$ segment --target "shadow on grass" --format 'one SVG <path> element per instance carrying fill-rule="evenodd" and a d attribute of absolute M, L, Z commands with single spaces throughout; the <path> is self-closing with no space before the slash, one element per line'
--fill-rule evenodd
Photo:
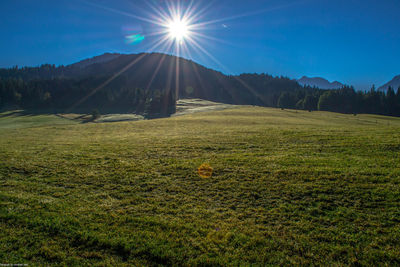
<path fill-rule="evenodd" d="M 166 115 L 160 114 L 148 114 L 144 116 L 142 115 L 133 113 L 116 111 L 112 112 L 106 112 L 101 115 L 95 116 L 89 112 L 81 110 L 71 111 L 67 113 L 63 110 L 34 110 L 30 109 L 22 110 L 0 110 L 0 118 L 15 117 L 23 117 L 43 115 L 52 116 L 84 124 L 89 123 L 104 123 L 124 121 L 134 121 L 146 119 L 155 119 L 171 117 Z"/>
<path fill-rule="evenodd" d="M 30 114 L 23 110 L 18 110 L 14 111 L 2 111 L 1 115 L 0 113 L 0 118 L 3 118 L 13 116 L 25 116 Z"/>
<path fill-rule="evenodd" d="M 75 117 L 70 117 L 62 115 L 64 111 L 60 111 L 38 110 L 32 110 L 28 109 L 26 110 L 1 110 L 0 113 L 0 118 L 15 117 L 25 117 L 30 116 L 45 115 L 49 116 L 53 115 L 58 117 L 60 118 L 67 119 L 75 121 L 80 121 L 83 123 L 85 123 L 93 121 L 92 117 L 89 114 L 85 113 L 77 113 Z"/>

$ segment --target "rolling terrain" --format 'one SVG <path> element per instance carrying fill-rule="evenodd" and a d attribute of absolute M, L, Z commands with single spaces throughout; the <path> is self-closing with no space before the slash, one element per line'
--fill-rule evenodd
<path fill-rule="evenodd" d="M 155 266 L 185 265 L 190 266 L 339 265 L 400 265 L 400 162 L 399 118 L 371 115 L 349 115 L 326 112 L 312 112 L 245 106 L 231 109 L 209 111 L 161 119 L 107 123 L 81 123 L 52 115 L 26 115 L 21 112 L 0 113 L 0 262 L 36 265 L 124 266 L 140 265 Z M 213 176 L 205 179 L 198 176 L 197 169 L 204 162 L 213 168 Z"/>
<path fill-rule="evenodd" d="M 296 81 L 303 86 L 307 86 L 316 87 L 322 89 L 339 89 L 343 87 L 345 85 L 337 81 L 331 82 L 323 78 L 317 77 L 312 77 L 312 78 L 305 76 L 304 76 Z"/>
<path fill-rule="evenodd" d="M 108 53 L 66 66 L 58 66 L 46 64 L 36 67 L 11 68 L 7 69 L 0 68 L 0 110 L 5 109 L 9 106 L 20 106 L 26 109 L 44 109 L 59 112 L 80 111 L 89 112 L 94 108 L 103 109 L 102 113 L 132 113 L 146 102 L 146 94 L 152 94 L 156 92 L 172 93 L 174 99 L 187 98 L 197 98 L 229 104 L 237 104 L 271 106 L 275 105 L 282 91 L 292 92 L 305 89 L 296 82 L 286 77 L 276 77 L 266 74 L 256 74 L 226 75 L 220 72 L 205 67 L 190 60 L 165 54 L 155 53 L 125 54 L 112 54 Z M 16 93 L 21 96 L 15 98 Z"/>
<path fill-rule="evenodd" d="M 382 91 L 386 91 L 390 86 L 393 90 L 397 91 L 398 88 L 400 88 L 400 75 L 397 75 L 390 81 L 386 83 L 380 87 L 379 86 L 378 90 Z"/>
<path fill-rule="evenodd" d="M 135 114 L 147 118 L 169 117 L 176 112 L 176 101 L 180 99 L 195 98 L 232 105 L 250 105 L 314 111 L 327 111 L 351 114 L 371 114 L 395 116 L 400 117 L 400 91 L 385 91 L 372 89 L 364 92 L 357 91 L 352 87 L 335 82 L 331 83 L 322 78 L 303 78 L 297 81 L 283 76 L 275 77 L 265 73 L 245 73 L 238 75 L 227 75 L 215 70 L 210 69 L 184 58 L 159 53 L 115 54 L 107 53 L 103 55 L 88 59 L 66 66 L 58 66 L 46 64 L 36 67 L 28 67 L 0 68 L 0 112 L 21 109 L 34 113 L 90 113 L 96 111 L 102 114 Z"/>

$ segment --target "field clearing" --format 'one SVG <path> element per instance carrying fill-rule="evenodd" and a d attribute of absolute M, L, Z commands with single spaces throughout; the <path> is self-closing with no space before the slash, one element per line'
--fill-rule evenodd
<path fill-rule="evenodd" d="M 231 109 L 239 107 L 241 107 L 237 105 L 233 105 L 214 102 L 200 99 L 179 99 L 177 102 L 176 113 L 171 116 L 178 116 L 196 113 L 201 112 L 206 112 L 222 110 L 227 109 Z"/>
<path fill-rule="evenodd" d="M 348 115 L 325 112 L 311 112 L 255 107 L 243 107 L 191 114 L 162 119 L 107 123 L 79 123 L 51 115 L 30 116 L 0 113 L 0 263 L 26 263 L 32 265 L 69 265 L 106 266 L 159 265 L 215 266 L 316 265 L 400 265 L 400 118 L 372 115 Z M 206 162 L 213 167 L 213 177 L 205 179 L 198 176 L 197 167 Z"/>
<path fill-rule="evenodd" d="M 38 115 L 25 113 L 24 111 L 20 110 L 11 111 L 0 113 L 0 131 L 7 129 L 27 128 L 45 126 L 51 126 L 71 124 L 75 124 L 77 122 L 72 122 L 65 119 L 62 119 L 54 115 L 42 114 Z"/>
<path fill-rule="evenodd" d="M 200 99 L 178 99 L 177 104 L 176 113 L 172 115 L 173 117 L 202 112 L 206 112 L 237 108 L 242 106 L 219 103 Z M 128 114 L 107 114 L 99 115 L 99 118 L 93 120 L 92 115 L 88 114 L 80 114 L 68 113 L 66 114 L 57 114 L 59 117 L 75 121 L 75 122 L 80 123 L 94 122 L 99 123 L 110 122 L 133 121 L 144 120 L 145 118 L 141 115 L 136 114 L 132 113 Z"/>

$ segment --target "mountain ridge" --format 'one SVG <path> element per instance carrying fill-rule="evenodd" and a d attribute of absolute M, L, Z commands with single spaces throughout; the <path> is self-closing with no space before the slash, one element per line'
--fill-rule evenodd
<path fill-rule="evenodd" d="M 89 58 L 84 59 L 74 63 L 67 65 L 67 66 L 71 67 L 75 67 L 83 69 L 84 68 L 90 65 L 98 63 L 102 63 L 110 61 L 122 55 L 123 54 L 117 53 L 110 53 L 106 52 L 106 53 Z"/>
<path fill-rule="evenodd" d="M 389 86 L 393 88 L 396 91 L 400 86 L 400 75 L 396 75 L 398 76 L 394 76 L 394 78 L 388 82 L 378 88 L 379 91 L 385 91 L 387 90 Z"/>
<path fill-rule="evenodd" d="M 162 53 L 140 53 L 138 54 L 105 54 L 69 65 L 56 67 L 55 65 L 45 64 L 38 67 L 29 67 L 6 69 L 0 69 L 0 78 L 4 80 L 2 87 L 12 84 L 4 96 L 2 102 L 7 103 L 27 103 L 21 107 L 32 108 L 57 107 L 57 109 L 77 110 L 81 107 L 86 111 L 98 107 L 103 112 L 109 111 L 128 112 L 140 109 L 143 113 L 145 103 L 161 94 L 169 99 L 196 98 L 228 104 L 238 104 L 266 106 L 275 106 L 282 91 L 293 92 L 305 89 L 294 80 L 284 77 L 276 77 L 266 74 L 252 74 L 228 75 L 201 65 L 191 60 Z"/>
<path fill-rule="evenodd" d="M 310 86 L 302 86 L 296 80 L 282 76 L 276 77 L 266 74 L 248 73 L 237 75 L 228 75 L 208 68 L 188 59 L 160 53 L 142 53 L 138 54 L 105 54 L 67 66 L 58 66 L 47 64 L 35 67 L 0 69 L 0 109 L 13 106 L 25 109 L 69 113 L 73 111 L 79 113 L 87 113 L 97 109 L 100 113 L 133 113 L 142 115 L 148 118 L 172 115 L 176 107 L 176 99 L 195 98 L 227 104 L 264 106 L 291 109 L 319 110 L 348 113 L 364 113 L 400 115 L 400 106 L 391 95 L 380 92 L 356 92 L 353 87 L 345 85 L 339 89 L 322 89 Z M 339 86 L 339 82 L 330 83 L 322 78 L 313 78 L 318 82 L 326 82 L 331 86 Z M 304 76 L 303 81 L 308 78 Z"/>
<path fill-rule="evenodd" d="M 296 80 L 300 85 L 307 86 L 316 87 L 322 89 L 339 89 L 343 87 L 345 85 L 337 81 L 331 82 L 328 81 L 328 80 L 321 77 L 311 77 L 304 76 L 301 78 Z"/>

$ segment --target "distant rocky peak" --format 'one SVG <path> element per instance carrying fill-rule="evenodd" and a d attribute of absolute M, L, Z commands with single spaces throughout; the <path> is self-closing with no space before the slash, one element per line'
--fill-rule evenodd
<path fill-rule="evenodd" d="M 331 82 L 323 78 L 319 77 L 310 77 L 304 76 L 296 81 L 303 86 L 319 87 L 317 88 L 324 89 L 338 89 L 344 86 L 345 85 L 337 81 Z"/>

